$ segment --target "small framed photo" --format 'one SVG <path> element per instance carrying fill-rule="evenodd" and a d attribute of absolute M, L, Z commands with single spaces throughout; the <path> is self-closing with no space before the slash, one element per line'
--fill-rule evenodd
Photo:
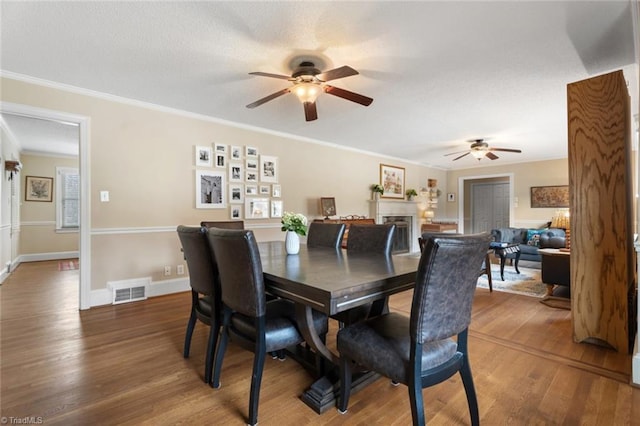
<path fill-rule="evenodd" d="M 272 185 L 272 197 L 276 197 L 277 198 L 281 197 L 281 185 L 277 184 L 273 184 L 275 185 Z"/>
<path fill-rule="evenodd" d="M 278 183 L 278 159 L 277 157 L 261 155 L 260 158 L 260 182 L 267 182 Z"/>
<path fill-rule="evenodd" d="M 220 154 L 216 153 L 215 155 L 216 163 L 216 167 L 221 168 L 225 168 L 226 166 L 226 155 L 224 154 Z"/>
<path fill-rule="evenodd" d="M 48 177 L 26 176 L 25 201 L 52 202 L 53 186 L 53 177 Z"/>
<path fill-rule="evenodd" d="M 385 189 L 382 195 L 382 198 L 393 198 L 404 199 L 405 195 L 405 168 L 382 164 L 380 164 L 380 185 Z"/>
<path fill-rule="evenodd" d="M 242 157 L 242 150 L 240 146 L 231 146 L 230 149 L 230 156 L 231 160 L 240 160 Z"/>
<path fill-rule="evenodd" d="M 337 214 L 336 213 L 335 198 L 331 197 L 323 197 L 320 199 L 321 203 L 321 213 L 325 216 L 325 220 L 329 218 L 329 216 L 333 216 Z"/>
<path fill-rule="evenodd" d="M 450 202 L 455 202 L 455 193 L 447 193 L 447 201 Z"/>
<path fill-rule="evenodd" d="M 245 195 L 257 195 L 258 193 L 258 189 L 257 185 L 252 184 L 249 184 L 245 185 Z"/>
<path fill-rule="evenodd" d="M 258 148 L 249 146 L 245 146 L 245 156 L 249 158 L 249 157 L 253 158 L 257 158 L 258 156 Z"/>
<path fill-rule="evenodd" d="M 258 171 L 258 163 L 257 159 L 246 159 L 245 164 L 247 170 Z"/>
<path fill-rule="evenodd" d="M 202 146 L 195 146 L 195 165 L 203 167 L 212 167 L 212 150 L 210 147 Z"/>
<path fill-rule="evenodd" d="M 246 181 L 249 182 L 254 182 L 252 183 L 258 182 L 258 175 L 257 171 L 247 170 L 246 173 Z"/>
<path fill-rule="evenodd" d="M 215 153 L 218 154 L 226 154 L 227 152 L 227 145 L 225 144 L 220 144 L 216 143 L 214 146 Z"/>
<path fill-rule="evenodd" d="M 226 193 L 225 174 L 222 172 L 196 170 L 195 178 L 196 198 L 196 208 L 204 208 L 208 209 L 223 208 L 227 208 Z"/>
<path fill-rule="evenodd" d="M 243 206 L 239 205 L 232 205 L 230 208 L 230 216 L 231 220 L 242 220 L 242 210 Z"/>
<path fill-rule="evenodd" d="M 283 201 L 281 200 L 272 200 L 271 203 L 271 217 L 274 218 L 281 218 L 283 215 Z"/>
<path fill-rule="evenodd" d="M 243 182 L 244 173 L 244 169 L 242 165 L 238 163 L 230 163 L 229 166 L 229 182 Z"/>
<path fill-rule="evenodd" d="M 229 203 L 243 203 L 244 201 L 244 185 L 242 184 L 236 184 L 230 183 L 229 186 Z"/>
<path fill-rule="evenodd" d="M 259 193 L 260 195 L 269 196 L 271 192 L 271 190 L 270 185 L 260 185 L 259 188 Z"/>
<path fill-rule="evenodd" d="M 269 200 L 268 198 L 247 198 L 245 204 L 245 219 L 268 219 L 270 211 Z"/>

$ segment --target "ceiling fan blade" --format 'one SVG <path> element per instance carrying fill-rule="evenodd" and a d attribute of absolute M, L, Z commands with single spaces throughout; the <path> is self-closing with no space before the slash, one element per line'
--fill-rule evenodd
<path fill-rule="evenodd" d="M 487 151 L 485 155 L 488 158 L 492 160 L 495 160 L 499 158 L 498 156 L 494 154 L 490 151 Z"/>
<path fill-rule="evenodd" d="M 465 157 L 465 156 L 470 154 L 470 150 L 469 152 L 464 153 L 466 154 L 460 155 L 460 156 L 453 159 L 452 161 L 455 161 L 461 158 Z"/>
<path fill-rule="evenodd" d="M 444 156 L 448 156 L 460 154 L 465 152 L 469 152 L 469 150 L 464 150 L 466 151 L 461 151 L 455 152 L 444 154 Z"/>
<path fill-rule="evenodd" d="M 497 151 L 508 152 L 521 153 L 522 151 L 518 149 L 514 149 L 498 148 L 489 148 L 489 151 Z"/>
<path fill-rule="evenodd" d="M 360 104 L 365 106 L 369 106 L 373 101 L 373 99 L 347 90 L 328 85 L 324 85 L 324 91 L 329 94 L 343 98 Z"/>
<path fill-rule="evenodd" d="M 254 108 L 274 99 L 290 92 L 290 88 L 286 88 L 282 90 L 274 93 L 258 100 L 250 104 L 246 105 L 247 108 Z"/>
<path fill-rule="evenodd" d="M 267 77 L 282 79 L 287 80 L 291 80 L 293 79 L 289 76 L 287 76 L 275 74 L 260 72 L 251 72 L 248 74 L 253 75 Z"/>
<path fill-rule="evenodd" d="M 343 66 L 338 68 L 327 71 L 316 75 L 315 77 L 324 82 L 337 79 L 360 74 L 356 70 L 348 66 Z"/>
<path fill-rule="evenodd" d="M 305 117 L 306 121 L 312 121 L 317 119 L 318 118 L 317 114 L 317 110 L 315 102 L 305 102 L 304 105 Z"/>

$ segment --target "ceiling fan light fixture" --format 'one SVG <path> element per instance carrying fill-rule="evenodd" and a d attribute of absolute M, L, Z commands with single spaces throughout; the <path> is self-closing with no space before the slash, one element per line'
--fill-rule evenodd
<path fill-rule="evenodd" d="M 299 99 L 301 103 L 314 103 L 319 95 L 322 91 L 320 84 L 304 82 L 295 85 L 293 91 Z"/>
<path fill-rule="evenodd" d="M 486 155 L 486 151 L 484 150 L 472 150 L 471 153 L 472 156 L 479 160 L 480 160 Z"/>

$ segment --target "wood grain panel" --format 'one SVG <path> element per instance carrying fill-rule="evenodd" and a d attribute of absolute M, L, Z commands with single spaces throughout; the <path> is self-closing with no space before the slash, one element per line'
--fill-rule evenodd
<path fill-rule="evenodd" d="M 629 352 L 630 322 L 628 296 L 633 284 L 632 266 L 632 232 L 629 107 L 629 97 L 622 71 L 612 73 L 569 84 L 567 88 L 568 106 L 568 135 L 571 230 L 571 290 L 574 339 L 579 342 L 586 341 L 610 346 L 621 352 Z"/>

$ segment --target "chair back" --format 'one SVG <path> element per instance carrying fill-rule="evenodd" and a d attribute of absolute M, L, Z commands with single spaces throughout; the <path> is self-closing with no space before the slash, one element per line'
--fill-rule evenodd
<path fill-rule="evenodd" d="M 217 278 L 217 268 L 212 258 L 210 249 L 206 234 L 207 232 L 206 228 L 200 227 L 191 227 L 181 225 L 177 227 L 177 231 L 188 267 L 190 284 L 191 288 L 198 293 L 205 295 L 212 295 L 219 294 L 219 284 Z"/>
<path fill-rule="evenodd" d="M 458 233 L 435 232 L 425 232 L 421 234 L 421 235 L 418 239 L 419 246 L 420 252 L 424 251 L 424 248 L 426 244 L 430 237 L 441 237 L 445 238 L 449 236 L 462 235 Z"/>
<path fill-rule="evenodd" d="M 490 233 L 428 237 L 421 258 L 417 274 L 411 310 L 410 331 L 412 339 L 421 344 L 454 336 L 466 329 L 469 325 L 473 300 L 480 268 L 487 252 L 491 238 Z"/>
<path fill-rule="evenodd" d="M 258 247 L 252 230 L 232 230 L 216 228 L 209 228 L 208 233 L 209 244 L 215 257 L 219 272 L 222 298 L 222 302 L 231 309 L 242 314 L 253 317 L 259 317 L 264 315 L 266 311 L 266 295 L 264 285 L 262 266 Z"/>
<path fill-rule="evenodd" d="M 338 249 L 341 245 L 342 239 L 345 231 L 346 225 L 342 223 L 334 223 L 312 222 L 309 227 L 307 239 L 307 247 L 325 247 Z"/>
<path fill-rule="evenodd" d="M 244 221 L 239 220 L 237 221 L 203 221 L 199 224 L 203 227 L 209 228 L 213 227 L 227 229 L 244 229 Z"/>
<path fill-rule="evenodd" d="M 393 245 L 393 237 L 396 228 L 396 224 L 352 224 L 349 228 L 347 243 L 347 250 L 349 253 L 356 252 L 376 253 L 390 255 Z"/>

